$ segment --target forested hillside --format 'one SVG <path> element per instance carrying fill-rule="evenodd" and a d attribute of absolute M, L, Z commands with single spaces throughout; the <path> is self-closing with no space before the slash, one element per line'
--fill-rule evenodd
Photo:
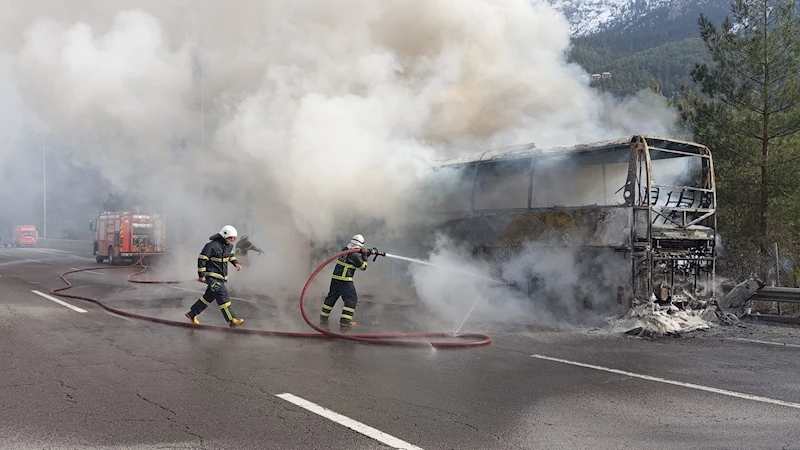
<path fill-rule="evenodd" d="M 632 52 L 630 45 L 621 46 L 613 44 L 620 41 L 613 39 L 601 39 L 584 38 L 576 39 L 571 54 L 571 60 L 579 64 L 591 73 L 611 72 L 612 77 L 596 83 L 599 88 L 620 95 L 630 94 L 649 87 L 652 79 L 657 82 L 665 96 L 676 99 L 681 90 L 682 85 L 693 87 L 690 72 L 696 63 L 707 63 L 711 61 L 705 46 L 699 37 L 691 37 L 679 41 L 669 42 Z"/>
<path fill-rule="evenodd" d="M 692 20 L 673 21 L 670 30 L 644 27 L 632 30 L 621 24 L 615 30 L 574 38 L 569 58 L 592 74 L 612 74 L 592 82 L 597 88 L 622 96 L 657 86 L 679 113 L 683 124 L 691 130 L 695 141 L 705 144 L 712 150 L 716 174 L 718 207 L 717 223 L 721 241 L 718 273 L 736 278 L 756 275 L 770 282 L 775 279 L 775 246 L 777 242 L 782 285 L 799 285 L 800 278 L 800 180 L 800 18 L 794 0 L 736 0 L 728 6 L 729 22 L 718 16 L 697 14 Z"/>
<path fill-rule="evenodd" d="M 730 14 L 730 1 L 677 1 L 670 2 L 651 2 L 639 1 L 621 5 L 609 4 L 603 7 L 619 9 L 619 17 L 605 24 L 598 30 L 573 37 L 569 58 L 593 75 L 609 71 L 613 76 L 597 84 L 599 88 L 620 95 L 632 94 L 639 90 L 649 88 L 653 79 L 659 85 L 663 94 L 676 100 L 683 84 L 692 88 L 690 73 L 695 63 L 708 63 L 710 59 L 700 37 L 698 21 L 701 13 L 716 23 L 721 23 L 725 16 Z M 571 6 L 565 13 L 576 31 L 587 29 L 579 14 L 587 14 Z"/>

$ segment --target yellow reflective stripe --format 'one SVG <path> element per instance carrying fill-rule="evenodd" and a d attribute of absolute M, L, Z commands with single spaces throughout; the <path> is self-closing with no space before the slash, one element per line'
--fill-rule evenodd
<path fill-rule="evenodd" d="M 207 301 L 204 297 L 205 296 L 201 296 L 200 299 L 206 306 L 210 305 L 210 302 Z"/>
<path fill-rule="evenodd" d="M 228 278 L 227 276 L 223 276 L 214 272 L 208 272 L 207 275 L 208 276 L 225 280 L 229 279 Z"/>
<path fill-rule="evenodd" d="M 339 318 L 351 320 L 352 319 L 352 315 L 348 314 L 342 314 Z"/>
<path fill-rule="evenodd" d="M 337 264 L 341 265 L 345 267 L 345 269 L 351 268 L 353 269 L 357 268 L 355 266 L 341 261 L 342 260 L 337 260 Z"/>
<path fill-rule="evenodd" d="M 230 322 L 233 318 L 228 308 L 232 305 L 230 301 L 220 305 L 220 308 L 224 313 L 228 321 Z"/>
<path fill-rule="evenodd" d="M 332 275 L 332 278 L 337 280 L 344 281 L 352 281 L 354 278 L 346 276 L 349 268 L 354 270 L 357 268 L 353 265 L 340 260 L 336 260 L 337 264 L 343 266 L 343 270 L 342 275 Z"/>
<path fill-rule="evenodd" d="M 343 311 L 354 313 L 355 312 L 355 308 L 343 307 Z"/>
<path fill-rule="evenodd" d="M 198 259 L 210 260 L 208 259 L 210 258 L 205 255 L 201 254 L 198 257 Z"/>
<path fill-rule="evenodd" d="M 359 270 L 366 270 L 368 264 L 365 260 L 360 268 L 359 266 Z"/>
<path fill-rule="evenodd" d="M 329 316 L 331 311 L 332 311 L 333 308 L 334 307 L 323 304 L 321 313 L 319 314 L 324 317 L 325 317 Z"/>
<path fill-rule="evenodd" d="M 210 260 L 214 262 L 218 262 L 222 263 L 231 261 L 236 260 L 236 257 L 234 256 L 230 256 L 232 257 L 225 258 L 221 258 L 213 257 L 209 258 Z"/>
<path fill-rule="evenodd" d="M 203 267 L 201 267 L 196 270 L 199 272 L 206 272 L 207 269 Z"/>

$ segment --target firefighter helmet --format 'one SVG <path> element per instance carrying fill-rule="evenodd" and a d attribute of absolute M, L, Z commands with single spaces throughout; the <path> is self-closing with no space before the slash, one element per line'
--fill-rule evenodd
<path fill-rule="evenodd" d="M 226 225 L 220 230 L 219 234 L 224 238 L 232 237 L 236 238 L 237 236 L 237 231 L 234 227 L 230 225 Z"/>
<path fill-rule="evenodd" d="M 352 237 L 350 242 L 348 246 L 350 248 L 358 247 L 359 248 L 363 247 L 365 240 L 364 242 L 364 238 L 361 234 L 357 234 Z"/>
<path fill-rule="evenodd" d="M 242 240 L 248 240 L 249 238 L 248 234 L 243 234 L 241 237 Z"/>

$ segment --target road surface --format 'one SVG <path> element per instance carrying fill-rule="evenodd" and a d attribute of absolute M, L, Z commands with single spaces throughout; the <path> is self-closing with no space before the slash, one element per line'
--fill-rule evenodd
<path fill-rule="evenodd" d="M 455 350 L 386 347 L 328 340 L 258 337 L 166 326 L 112 315 L 91 303 L 65 298 L 59 303 L 39 294 L 62 285 L 57 274 L 70 269 L 96 266 L 91 256 L 44 249 L 0 249 L 0 448 L 27 449 L 129 448 L 234 449 L 628 449 L 800 449 L 800 332 L 789 327 L 774 335 L 760 325 L 690 338 L 648 340 L 593 331 L 494 329 L 490 346 Z M 201 285 L 188 283 L 174 288 L 125 284 L 125 268 L 71 275 L 75 292 L 101 299 L 126 310 L 181 320 Z M 258 299 L 233 302 L 247 320 L 244 326 L 304 330 L 293 303 Z M 215 307 L 200 316 L 205 324 L 223 324 Z"/>

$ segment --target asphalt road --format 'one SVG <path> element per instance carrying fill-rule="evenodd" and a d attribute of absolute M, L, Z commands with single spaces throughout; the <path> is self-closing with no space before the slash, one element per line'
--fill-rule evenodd
<path fill-rule="evenodd" d="M 91 256 L 49 250 L 0 248 L 0 448 L 19 449 L 139 448 L 244 449 L 373 449 L 396 448 L 448 449 L 800 449 L 800 332 L 789 328 L 777 333 L 753 325 L 729 332 L 675 339 L 648 340 L 591 331 L 489 329 L 494 341 L 490 346 L 455 350 L 386 347 L 327 340 L 259 337 L 165 326 L 111 315 L 88 301 L 60 299 L 86 312 L 79 312 L 33 293 L 61 286 L 58 274 L 70 268 L 95 266 Z M 71 275 L 75 292 L 96 297 L 123 309 L 180 320 L 196 296 L 197 284 L 166 288 L 125 284 L 126 269 Z M 291 302 L 268 299 L 235 302 L 250 328 L 283 324 L 285 329 L 303 329 Z M 204 323 L 223 323 L 215 307 L 202 315 Z M 393 325 L 398 328 L 410 311 L 402 311 Z M 758 339 L 743 340 L 758 329 Z"/>

